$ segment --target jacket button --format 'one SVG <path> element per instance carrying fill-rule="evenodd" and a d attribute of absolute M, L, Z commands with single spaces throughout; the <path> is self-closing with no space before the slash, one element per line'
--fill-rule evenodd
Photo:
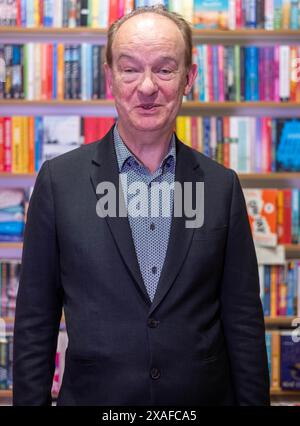
<path fill-rule="evenodd" d="M 159 369 L 157 368 L 152 368 L 150 374 L 152 379 L 157 380 L 155 379 L 159 379 L 161 374 Z"/>
<path fill-rule="evenodd" d="M 158 326 L 159 322 L 160 321 L 153 319 L 155 318 L 149 318 L 148 321 L 148 326 L 151 328 L 156 328 Z"/>

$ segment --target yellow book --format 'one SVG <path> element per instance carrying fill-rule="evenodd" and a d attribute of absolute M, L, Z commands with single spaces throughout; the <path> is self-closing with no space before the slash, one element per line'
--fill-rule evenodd
<path fill-rule="evenodd" d="M 277 315 L 277 290 L 278 292 L 277 283 L 277 267 L 274 265 L 272 265 L 271 268 L 271 273 L 270 292 L 270 311 L 271 317 L 276 317 Z"/>
<path fill-rule="evenodd" d="M 21 173 L 23 172 L 22 165 L 22 158 L 21 147 L 22 141 L 21 137 L 22 129 L 22 117 L 18 116 L 13 116 L 11 121 L 12 123 L 12 173 Z"/>
<path fill-rule="evenodd" d="M 176 120 L 176 130 L 177 136 L 181 141 L 185 143 L 186 132 L 185 131 L 185 126 L 186 120 L 185 122 L 186 117 L 182 116 L 178 116 Z"/>
<path fill-rule="evenodd" d="M 98 28 L 99 26 L 99 1 L 97 0 L 91 0 L 91 27 L 94 28 Z"/>
<path fill-rule="evenodd" d="M 273 390 L 280 390 L 280 332 L 276 331 L 272 331 L 272 347 L 271 354 L 272 352 L 271 358 L 272 362 L 271 363 L 272 366 L 271 371 L 271 386 Z"/>
<path fill-rule="evenodd" d="M 29 153 L 29 124 L 28 117 L 24 116 L 23 118 L 22 116 L 22 121 L 21 142 L 21 156 L 22 172 L 26 174 L 27 172 L 28 174 Z"/>
<path fill-rule="evenodd" d="M 57 99 L 59 100 L 63 100 L 64 98 L 64 44 L 60 43 L 57 46 Z"/>
<path fill-rule="evenodd" d="M 34 27 L 40 27 L 40 0 L 34 0 Z"/>
<path fill-rule="evenodd" d="M 185 119 L 185 136 L 184 141 L 187 146 L 192 147 L 192 127 L 191 118 L 190 116 L 186 116 Z"/>
<path fill-rule="evenodd" d="M 289 28 L 290 30 L 290 20 L 291 4 L 290 0 L 283 0 L 282 7 L 282 29 L 288 30 Z"/>

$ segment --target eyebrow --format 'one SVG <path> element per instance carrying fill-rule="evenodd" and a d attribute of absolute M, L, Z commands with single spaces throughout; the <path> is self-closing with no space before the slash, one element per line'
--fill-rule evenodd
<path fill-rule="evenodd" d="M 163 57 L 158 58 L 158 62 L 168 61 L 173 62 L 177 65 L 178 65 L 178 63 L 174 57 L 167 56 L 163 56 Z M 122 59 L 124 59 L 135 60 L 133 61 L 139 60 L 133 56 L 132 56 L 128 54 L 122 54 L 117 58 L 117 62 L 118 61 Z"/>

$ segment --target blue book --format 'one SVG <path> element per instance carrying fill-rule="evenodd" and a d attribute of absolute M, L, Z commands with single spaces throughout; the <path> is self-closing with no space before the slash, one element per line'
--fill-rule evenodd
<path fill-rule="evenodd" d="M 255 46 L 246 46 L 245 49 L 245 68 L 246 72 L 245 81 L 245 101 L 259 101 L 259 82 L 258 78 L 259 74 L 258 59 L 259 53 L 258 55 L 259 49 Z"/>
<path fill-rule="evenodd" d="M 268 365 L 270 382 L 271 382 L 272 372 L 272 333 L 270 332 L 266 332 L 265 336 L 267 353 L 268 361 Z"/>
<path fill-rule="evenodd" d="M 295 262 L 291 261 L 292 262 L 288 262 L 287 268 L 287 309 L 286 314 L 287 316 L 291 316 L 295 315 L 294 306 L 294 301 L 295 285 L 298 285 L 295 281 L 295 271 L 296 267 L 295 266 Z"/>
<path fill-rule="evenodd" d="M 293 188 L 292 191 L 292 198 L 291 202 L 292 212 L 292 243 L 297 245 L 298 241 L 299 219 L 299 191 L 297 188 Z"/>
<path fill-rule="evenodd" d="M 35 172 L 38 172 L 40 168 L 42 159 L 43 136 L 43 118 L 40 116 L 36 116 L 34 120 L 34 128 L 35 148 Z"/>
<path fill-rule="evenodd" d="M 298 7 L 298 0 L 291 0 L 290 19 L 290 29 L 295 30 L 299 29 L 300 13 L 300 3 Z"/>
<path fill-rule="evenodd" d="M 53 7 L 54 7 L 53 0 L 44 0 L 44 16 L 43 23 L 45 27 L 53 27 L 53 12 L 54 14 Z"/>
<path fill-rule="evenodd" d="M 212 45 L 212 59 L 213 79 L 213 99 L 214 101 L 218 101 L 219 99 L 219 79 L 218 70 L 218 46 L 216 45 Z"/>
<path fill-rule="evenodd" d="M 26 27 L 27 26 L 26 5 L 26 0 L 21 0 L 21 25 L 22 27 Z"/>
<path fill-rule="evenodd" d="M 198 45 L 197 48 L 197 58 L 198 72 L 198 76 L 197 80 L 199 85 L 198 89 L 199 93 L 199 100 L 201 101 L 205 101 L 205 96 L 204 69 L 203 65 L 204 61 L 204 50 L 203 45 Z"/>
<path fill-rule="evenodd" d="M 24 227 L 24 222 L 12 221 L 8 221 L 6 222 L 0 222 L 0 234 L 5 235 L 19 235 L 23 233 Z"/>
<path fill-rule="evenodd" d="M 300 119 L 277 118 L 276 121 L 276 171 L 291 171 L 293 172 L 300 171 Z"/>
<path fill-rule="evenodd" d="M 256 0 L 246 0 L 245 3 L 245 23 L 246 28 L 256 28 L 257 24 L 256 15 L 257 17 L 256 10 Z"/>
<path fill-rule="evenodd" d="M 280 368 L 281 382 L 281 387 L 283 390 L 287 390 L 291 389 L 296 390 L 300 390 L 300 341 L 297 342 L 297 339 L 293 338 L 293 333 L 289 331 L 287 332 L 282 332 L 280 338 L 281 370 Z"/>
<path fill-rule="evenodd" d="M 210 157 L 210 126 L 210 117 L 203 117 L 203 136 L 204 134 L 203 143 L 203 154 L 209 157 Z"/>

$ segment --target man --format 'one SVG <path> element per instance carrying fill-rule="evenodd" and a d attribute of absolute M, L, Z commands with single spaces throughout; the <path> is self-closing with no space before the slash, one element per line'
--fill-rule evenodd
<path fill-rule="evenodd" d="M 269 405 L 269 388 L 263 317 L 259 294 L 257 263 L 242 191 L 236 174 L 184 145 L 172 134 L 183 96 L 189 93 L 197 73 L 196 66 L 191 64 L 191 34 L 188 25 L 179 16 L 155 7 L 134 12 L 113 25 L 108 34 L 106 76 L 114 96 L 118 115 L 118 122 L 103 139 L 46 162 L 40 171 L 30 203 L 25 235 L 21 277 L 16 311 L 14 361 L 14 405 L 45 405 L 51 402 L 51 386 L 58 329 L 63 306 L 69 341 L 62 384 L 57 405 Z M 201 191 L 200 182 L 204 184 L 203 221 L 188 223 L 189 216 L 184 208 L 181 215 L 136 215 L 148 200 L 153 208 L 153 199 L 142 191 L 159 183 L 182 188 L 186 182 L 193 184 L 192 196 L 197 199 Z M 117 213 L 127 206 L 129 214 L 105 214 L 110 208 L 111 194 L 115 195 Z M 166 206 L 175 208 L 179 192 L 172 190 Z M 134 205 L 136 187 L 145 194 Z"/>

